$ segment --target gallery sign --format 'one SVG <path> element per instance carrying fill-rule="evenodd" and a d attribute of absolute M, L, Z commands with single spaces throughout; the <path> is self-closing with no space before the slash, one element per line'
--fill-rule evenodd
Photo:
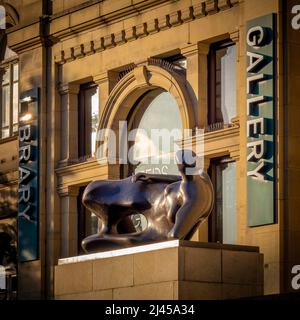
<path fill-rule="evenodd" d="M 274 14 L 269 15 L 252 20 L 247 23 L 246 43 L 247 47 L 247 103 L 246 107 L 247 117 L 247 187 L 248 219 L 248 226 L 252 227 L 262 225 L 271 224 L 275 222 L 275 207 L 274 203 L 275 185 L 275 106 L 275 43 Z"/>
<path fill-rule="evenodd" d="M 39 112 L 38 108 L 39 100 L 38 89 L 33 89 L 22 94 L 20 98 L 19 133 L 19 170 L 18 223 L 18 249 L 20 262 L 36 260 L 39 255 L 39 195 L 39 134 L 38 130 Z"/>

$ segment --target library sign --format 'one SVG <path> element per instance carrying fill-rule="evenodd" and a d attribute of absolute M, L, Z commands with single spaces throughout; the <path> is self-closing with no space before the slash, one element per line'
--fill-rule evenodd
<path fill-rule="evenodd" d="M 247 111 L 247 194 L 248 226 L 251 227 L 275 223 L 275 207 L 274 203 L 275 183 L 275 106 L 275 44 L 274 15 L 272 14 L 252 20 L 247 23 L 247 31 L 246 35 L 247 49 Z"/>
<path fill-rule="evenodd" d="M 30 261 L 38 259 L 39 251 L 38 239 L 39 233 L 39 145 L 38 122 L 39 115 L 38 106 L 39 102 L 38 89 L 33 89 L 22 94 L 20 98 L 19 131 L 19 170 L 18 223 L 18 250 L 20 262 Z"/>

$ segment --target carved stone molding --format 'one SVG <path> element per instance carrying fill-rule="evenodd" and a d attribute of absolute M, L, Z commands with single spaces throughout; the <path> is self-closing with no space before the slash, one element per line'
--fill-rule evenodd
<path fill-rule="evenodd" d="M 205 43 L 200 43 L 196 44 L 193 44 L 189 46 L 182 48 L 181 49 L 181 54 L 186 57 L 193 56 L 191 55 L 198 54 L 207 55 L 209 51 L 210 45 Z"/>
<path fill-rule="evenodd" d="M 94 53 L 113 48 L 118 45 L 121 45 L 127 42 L 136 40 L 150 35 L 165 30 L 187 23 L 193 20 L 202 18 L 209 14 L 209 15 L 217 13 L 230 8 L 239 3 L 239 0 L 207 0 L 200 2 L 187 8 L 175 11 L 160 17 L 155 18 L 151 20 L 140 23 L 127 29 L 123 29 L 117 32 L 109 34 L 82 44 L 76 47 L 73 47 L 61 50 L 59 54 L 55 56 L 56 63 L 63 64 L 83 57 Z"/>
<path fill-rule="evenodd" d="M 74 94 L 74 95 L 78 94 L 80 89 L 80 85 L 79 84 L 67 83 L 68 84 L 63 84 L 59 86 L 59 92 L 61 95 L 68 94 Z"/>
<path fill-rule="evenodd" d="M 79 193 L 79 187 L 75 186 L 65 186 L 61 188 L 58 188 L 58 193 L 60 197 L 77 197 Z"/>
<path fill-rule="evenodd" d="M 230 38 L 234 43 L 235 41 L 235 43 L 239 41 L 239 30 L 235 30 L 235 31 L 230 32 Z"/>

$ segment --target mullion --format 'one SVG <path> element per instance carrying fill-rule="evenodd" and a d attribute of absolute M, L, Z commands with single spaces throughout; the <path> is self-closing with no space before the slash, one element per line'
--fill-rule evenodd
<path fill-rule="evenodd" d="M 0 95 L 0 106 L 2 106 L 0 111 L 0 125 L 1 123 L 0 132 L 0 139 L 2 139 L 2 129 L 3 131 L 2 124 L 2 120 L 3 104 L 3 77 L 4 73 L 3 72 L 4 68 L 1 68 L 0 73 L 1 71 L 1 77 L 0 82 L 1 80 Z"/>
<path fill-rule="evenodd" d="M 9 82 L 10 91 L 9 93 L 9 97 L 10 109 L 9 107 L 10 112 L 9 115 L 10 113 L 9 126 L 10 124 L 9 132 L 9 136 L 11 137 L 13 133 L 13 64 L 10 64 L 9 67 L 9 77 L 10 75 Z"/>

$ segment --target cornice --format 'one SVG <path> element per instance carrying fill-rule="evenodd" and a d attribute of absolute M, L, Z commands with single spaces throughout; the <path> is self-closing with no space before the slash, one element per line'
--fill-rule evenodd
<path fill-rule="evenodd" d="M 157 18 L 140 23 L 129 28 L 120 30 L 120 31 L 101 36 L 100 37 L 101 32 L 99 30 L 99 38 L 96 38 L 88 42 L 83 43 L 75 47 L 70 47 L 60 51 L 55 57 L 55 62 L 59 64 L 64 64 L 79 58 L 116 47 L 125 43 L 139 39 L 170 28 L 178 26 L 196 19 L 200 19 L 208 15 L 216 14 L 239 4 L 239 0 L 228 0 L 224 1 L 220 0 L 206 0 L 190 6 L 187 8 L 178 10 Z M 57 33 L 52 34 L 52 36 L 60 40 L 74 33 L 75 34 L 83 30 L 91 28 L 94 23 L 96 26 L 103 25 L 107 25 L 108 21 L 115 21 L 117 18 L 118 11 L 116 11 L 115 16 L 111 16 L 111 20 L 107 16 L 102 16 L 89 22 L 65 30 Z"/>
<path fill-rule="evenodd" d="M 77 172 L 84 172 L 92 168 L 98 167 L 106 168 L 106 164 L 100 164 L 95 158 L 94 160 L 82 162 L 83 163 L 74 164 L 66 166 L 60 167 L 58 167 L 55 171 L 59 177 L 70 173 Z"/>

